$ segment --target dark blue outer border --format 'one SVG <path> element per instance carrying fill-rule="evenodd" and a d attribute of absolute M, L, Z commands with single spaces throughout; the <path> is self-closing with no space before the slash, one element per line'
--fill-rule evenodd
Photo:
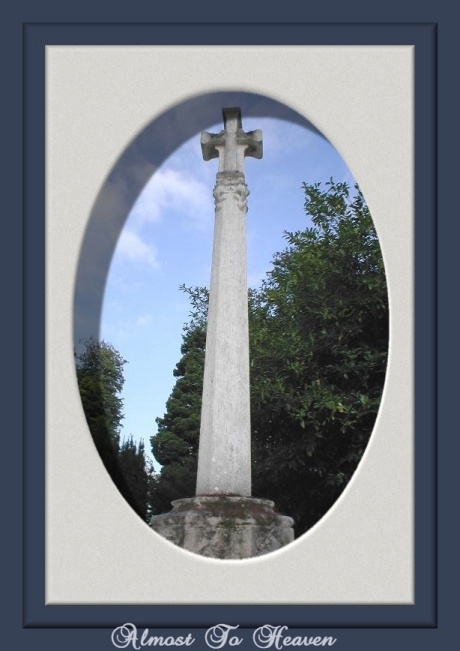
<path fill-rule="evenodd" d="M 441 154 L 447 153 L 455 137 L 449 70 L 454 80 L 454 26 L 442 0 L 433 8 L 424 6 L 412 11 L 387 3 L 382 16 L 370 15 L 368 9 L 330 1 L 326 9 L 292 9 L 289 2 L 279 11 L 263 7 L 264 24 L 256 23 L 263 14 L 232 2 L 232 16 L 244 16 L 244 25 L 225 22 L 225 6 L 208 12 L 186 4 L 180 12 L 183 23 L 171 23 L 178 15 L 178 11 L 112 6 L 106 12 L 90 3 L 55 13 L 50 3 L 17 9 L 2 41 L 16 106 L 7 115 L 6 144 L 11 146 L 8 169 L 15 167 L 24 134 L 23 191 L 24 236 L 21 246 L 20 180 L 15 177 L 6 188 L 6 232 L 8 244 L 2 258 L 8 306 L 13 307 L 13 318 L 5 323 L 5 355 L 8 365 L 5 404 L 19 406 L 21 359 L 24 363 L 22 412 L 24 420 L 23 460 L 20 453 L 20 410 L 5 425 L 14 454 L 1 475 L 8 508 L 4 520 L 12 525 L 16 538 L 3 553 L 8 562 L 4 587 L 7 604 L 4 616 L 11 648 L 20 649 L 37 644 L 70 649 L 90 644 L 95 648 L 112 648 L 109 629 L 131 620 L 140 627 L 196 630 L 222 622 L 248 627 L 271 623 L 309 630 L 314 628 L 315 634 L 334 634 L 338 639 L 337 648 L 356 649 L 391 645 L 400 649 L 415 643 L 419 649 L 455 640 L 453 614 L 456 602 L 448 591 L 453 571 L 453 541 L 448 528 L 454 486 L 446 487 L 450 477 L 454 484 L 453 455 L 445 452 L 446 443 L 457 443 L 452 422 L 455 386 L 451 379 L 440 373 L 440 471 L 437 475 L 436 402 L 437 376 L 436 317 L 439 313 L 439 358 L 444 370 L 457 354 L 449 345 L 452 325 L 445 312 L 453 290 L 450 265 L 456 240 L 453 197 L 455 186 L 454 169 L 441 155 L 438 196 L 436 188 L 437 136 L 437 110 Z M 416 601 L 414 606 L 125 606 L 44 606 L 44 118 L 44 45 L 69 44 L 207 43 L 326 44 L 414 44 L 416 53 L 416 225 L 415 229 L 416 261 Z M 21 126 L 20 82 L 22 71 L 24 120 Z M 439 529 L 436 510 L 438 484 L 441 490 Z M 24 283 L 23 321 L 19 317 L 22 279 Z M 438 237 L 440 286 L 436 294 Z M 24 528 L 20 534 L 20 512 L 24 505 Z M 441 554 L 437 554 L 436 530 L 439 534 Z M 436 202 L 442 211 L 436 221 Z M 453 218 L 446 223 L 449 207 Z M 438 51 L 443 66 L 437 64 Z"/>
<path fill-rule="evenodd" d="M 27 567 L 25 599 L 25 619 L 28 625 L 104 625 L 112 628 L 126 621 L 137 623 L 138 627 L 180 624 L 187 627 L 200 625 L 207 626 L 221 622 L 251 626 L 281 622 L 293 626 L 354 626 L 365 623 L 370 626 L 381 624 L 396 626 L 418 624 L 431 627 L 435 621 L 434 560 L 434 514 L 430 502 L 434 476 L 432 447 L 434 430 L 434 418 L 431 380 L 435 374 L 425 354 L 417 360 L 417 392 L 424 394 L 418 410 L 417 435 L 417 496 L 424 508 L 416 512 L 416 573 L 416 604 L 412 607 L 321 607 L 257 605 L 245 606 L 152 606 L 83 607 L 43 606 L 44 513 L 43 496 L 35 487 L 44 485 L 43 433 L 38 437 L 37 423 L 43 423 L 43 395 L 39 401 L 36 389 L 43 370 L 38 363 L 26 377 L 30 385 L 26 395 L 31 406 L 26 413 L 31 416 L 34 407 L 41 410 L 33 420 L 34 426 L 26 426 L 25 458 L 26 514 L 26 549 Z M 355 43 L 414 43 L 416 48 L 417 105 L 431 110 L 431 116 L 417 115 L 417 129 L 423 133 L 423 139 L 417 138 L 416 186 L 421 189 L 416 208 L 417 293 L 417 344 L 422 352 L 433 349 L 433 308 L 434 292 L 429 292 L 434 262 L 434 206 L 432 168 L 433 155 L 427 135 L 433 127 L 434 90 L 433 60 L 435 31 L 433 26 L 418 25 L 394 28 L 390 26 L 335 26 L 332 32 L 328 25 L 250 26 L 244 25 L 235 30 L 223 25 L 199 26 L 182 25 L 178 31 L 175 25 L 112 26 L 76 28 L 72 26 L 28 25 L 25 31 L 26 57 L 26 96 L 27 134 L 36 133 L 35 123 L 43 106 L 43 86 L 35 88 L 43 79 L 44 44 L 82 42 L 90 44 L 123 42 L 128 43 L 228 43 L 286 43 L 292 39 L 298 43 L 350 42 Z M 28 198 L 36 197 L 26 211 L 26 269 L 32 271 L 27 263 L 43 254 L 43 216 L 37 208 L 43 204 L 42 166 L 43 154 L 38 148 L 27 156 L 26 186 Z M 28 296 L 38 303 L 32 307 L 38 313 L 40 299 L 43 295 L 43 279 L 34 267 L 27 288 Z M 26 324 L 35 323 L 29 332 L 35 339 L 38 335 L 37 320 L 26 319 Z M 29 349 L 42 353 L 38 341 Z"/>

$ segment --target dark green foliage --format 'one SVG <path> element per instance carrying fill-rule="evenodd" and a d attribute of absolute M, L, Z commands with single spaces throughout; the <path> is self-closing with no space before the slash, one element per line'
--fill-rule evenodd
<path fill-rule="evenodd" d="M 112 442 L 118 446 L 121 423 L 123 419 L 123 402 L 120 396 L 124 383 L 123 367 L 127 363 L 112 345 L 104 341 L 98 342 L 93 337 L 81 342 L 84 347 L 82 352 L 76 356 L 77 377 L 82 401 L 86 417 L 91 431 L 96 423 L 103 423 Z"/>
<path fill-rule="evenodd" d="M 273 266 L 259 290 L 252 290 L 249 295 L 250 319 L 251 401 L 253 463 L 253 495 L 274 500 L 278 511 L 294 517 L 298 536 L 309 528 L 329 509 L 346 486 L 361 458 L 369 439 L 379 406 L 385 376 L 388 342 L 388 311 L 386 281 L 379 244 L 368 209 L 358 187 L 352 194 L 346 184 L 331 181 L 322 189 L 320 184 L 304 186 L 306 213 L 313 225 L 302 231 L 285 234 L 288 247 L 274 257 Z M 158 420 L 159 434 L 151 439 L 153 452 L 160 463 L 164 463 L 160 478 L 162 490 L 157 512 L 169 510 L 170 499 L 194 495 L 204 354 L 207 290 L 196 288 L 188 290 L 193 308 L 192 319 L 185 331 L 182 358 L 174 372 L 178 380 L 169 400 L 164 418 Z"/>
<path fill-rule="evenodd" d="M 84 347 L 82 352 L 75 356 L 78 384 L 83 407 L 90 431 L 99 454 L 107 470 L 117 486 L 120 490 L 124 483 L 118 462 L 119 437 L 123 412 L 123 403 L 120 395 L 124 382 L 123 367 L 126 362 L 115 348 L 103 341 L 99 342 L 91 338 L 81 342 Z"/>
<path fill-rule="evenodd" d="M 152 451 L 156 459 L 163 467 L 153 486 L 152 493 L 152 508 L 154 513 L 161 513 L 170 510 L 172 500 L 195 495 L 197 464 L 197 456 L 200 422 L 202 381 L 204 366 L 205 329 L 193 318 L 191 323 L 185 328 L 181 350 L 182 356 L 173 373 L 177 380 L 166 406 L 166 413 L 163 418 L 157 418 L 158 433 L 151 438 Z"/>
<path fill-rule="evenodd" d="M 131 437 L 120 446 L 120 434 L 123 415 L 123 402 L 120 394 L 124 384 L 123 368 L 126 361 L 113 346 L 104 341 L 99 342 L 91 338 L 81 342 L 84 347 L 80 355 L 75 355 L 78 384 L 83 407 L 90 432 L 102 461 L 109 474 L 122 495 L 142 519 L 146 520 L 148 516 L 147 510 L 150 475 L 146 467 L 145 453 L 143 441 L 137 446 Z"/>
<path fill-rule="evenodd" d="M 368 209 L 359 191 L 352 197 L 346 184 L 330 181 L 323 191 L 319 184 L 304 187 L 306 212 L 314 225 L 300 232 L 286 234 L 288 249 L 275 256 L 272 269 L 260 290 L 251 294 L 250 327 L 252 368 L 251 401 L 253 432 L 253 494 L 274 499 L 278 509 L 295 518 L 297 534 L 307 530 L 330 508 L 350 479 L 366 447 L 378 410 L 385 376 L 388 342 L 388 312 L 386 282 L 379 244 Z"/>
<path fill-rule="evenodd" d="M 144 520 L 148 520 L 148 515 L 147 508 L 149 496 L 149 476 L 146 470 L 145 448 L 142 440 L 137 446 L 132 437 L 123 441 L 119 451 L 118 460 L 120 471 L 124 479 L 124 485 L 121 491 L 126 500 L 139 516 Z"/>

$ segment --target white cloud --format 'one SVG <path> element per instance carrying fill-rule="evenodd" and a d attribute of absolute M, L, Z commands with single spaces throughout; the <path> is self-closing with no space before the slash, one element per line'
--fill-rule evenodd
<path fill-rule="evenodd" d="M 152 315 L 150 314 L 142 314 L 140 315 L 139 315 L 136 321 L 136 326 L 142 327 L 150 325 L 152 321 Z"/>
<path fill-rule="evenodd" d="M 200 230 L 207 228 L 208 216 L 213 215 L 213 211 L 211 199 L 212 193 L 207 185 L 185 170 L 178 170 L 167 168 L 158 170 L 151 178 L 134 204 L 130 214 L 129 220 L 137 230 L 145 224 L 158 222 L 163 217 L 165 210 L 176 210 L 180 216 L 188 216 L 192 221 L 192 225 Z"/>
<path fill-rule="evenodd" d="M 185 169 L 173 169 L 169 166 L 156 171 L 144 187 L 133 206 L 117 243 L 114 258 L 134 261 L 139 264 L 146 264 L 153 268 L 159 268 L 157 249 L 151 244 L 153 232 L 147 237 L 148 228 L 154 224 L 160 222 L 168 212 L 173 212 L 175 217 L 181 220 L 181 225 L 187 229 L 192 229 L 204 232 L 212 230 L 214 212 L 212 204 L 212 191 L 207 184 Z"/>
<path fill-rule="evenodd" d="M 138 233 L 130 229 L 125 228 L 122 232 L 117 244 L 115 255 L 142 263 L 145 263 L 154 268 L 158 267 L 157 253 L 153 246 L 147 244 Z"/>

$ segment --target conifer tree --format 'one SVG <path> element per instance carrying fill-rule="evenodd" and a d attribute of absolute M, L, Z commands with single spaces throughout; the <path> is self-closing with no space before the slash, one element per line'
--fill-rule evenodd
<path fill-rule="evenodd" d="M 132 435 L 127 440 L 123 440 L 119 450 L 118 459 L 120 470 L 124 480 L 124 486 L 120 488 L 121 492 L 127 501 L 137 514 L 145 521 L 148 519 L 149 483 L 149 474 L 147 471 L 147 464 L 145 456 L 145 446 L 142 440 L 136 445 Z"/>
<path fill-rule="evenodd" d="M 205 329 L 195 321 L 185 329 L 181 349 L 182 356 L 173 373 L 177 380 L 166 405 L 166 412 L 163 418 L 157 418 L 158 433 L 151 438 L 152 452 L 162 468 L 153 486 L 152 507 L 154 513 L 161 513 L 170 510 L 172 500 L 185 497 L 192 497 L 195 493 L 200 422 L 202 382 L 204 366 Z"/>
<path fill-rule="evenodd" d="M 137 445 L 131 436 L 120 445 L 120 436 L 124 414 L 121 392 L 125 382 L 123 368 L 127 362 L 115 347 L 104 341 L 96 341 L 93 337 L 81 342 L 83 347 L 81 352 L 75 356 L 78 385 L 83 408 L 89 429 L 97 450 L 106 469 L 120 492 L 137 514 L 144 520 L 148 520 L 149 485 L 152 473 L 145 459 L 145 449 L 142 441 Z"/>

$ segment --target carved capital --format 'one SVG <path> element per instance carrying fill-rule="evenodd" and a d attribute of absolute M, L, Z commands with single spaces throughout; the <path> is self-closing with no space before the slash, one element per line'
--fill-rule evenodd
<path fill-rule="evenodd" d="M 237 202 L 240 209 L 247 212 L 247 198 L 249 194 L 249 189 L 245 182 L 244 174 L 237 172 L 229 173 L 227 172 L 217 173 L 217 179 L 213 194 L 215 201 L 216 210 L 222 205 L 224 201 L 231 200 Z"/>

